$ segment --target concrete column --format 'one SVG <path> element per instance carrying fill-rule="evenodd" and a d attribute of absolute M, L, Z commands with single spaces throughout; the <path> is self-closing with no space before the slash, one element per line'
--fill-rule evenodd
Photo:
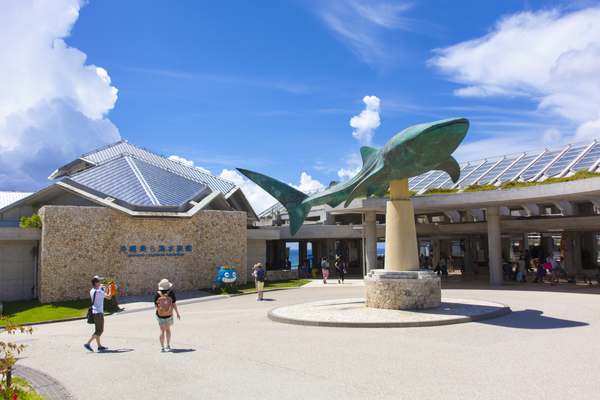
<path fill-rule="evenodd" d="M 489 207 L 486 211 L 487 218 L 488 238 L 490 273 L 490 284 L 496 286 L 502 285 L 503 281 L 502 264 L 502 245 L 501 240 L 500 217 L 499 207 Z"/>
<path fill-rule="evenodd" d="M 510 256 L 511 247 L 510 244 L 510 238 L 503 238 L 501 239 L 502 245 L 502 253 L 503 257 L 507 263 L 511 263 Z"/>
<path fill-rule="evenodd" d="M 327 257 L 328 262 L 330 263 L 330 267 L 332 266 L 335 261 L 335 239 L 331 238 L 327 238 L 329 239 L 326 239 L 326 247 L 327 251 L 325 255 L 323 256 Z M 330 257 L 330 254 L 333 254 L 333 257 Z"/>
<path fill-rule="evenodd" d="M 307 256 L 307 242 L 299 242 L 299 268 L 298 268 L 301 272 L 301 270 L 304 260 Z"/>
<path fill-rule="evenodd" d="M 418 271 L 419 269 L 417 240 L 413 205 L 409 197 L 408 180 L 390 181 L 390 201 L 387 202 L 386 219 L 386 239 L 385 270 L 402 271 Z"/>
<path fill-rule="evenodd" d="M 474 272 L 473 271 L 473 263 L 474 259 L 472 250 L 473 242 L 473 241 L 471 236 L 466 236 L 465 239 L 464 243 L 465 247 L 464 254 L 465 274 Z"/>
<path fill-rule="evenodd" d="M 432 265 L 435 270 L 437 263 L 437 262 L 441 260 L 441 254 L 440 239 L 439 239 L 434 235 L 432 235 L 432 242 L 433 252 L 431 258 L 432 256 Z"/>
<path fill-rule="evenodd" d="M 370 270 L 377 268 L 377 241 L 376 218 L 376 212 L 370 211 L 365 213 L 365 242 L 366 264 L 366 270 L 367 274 Z"/>

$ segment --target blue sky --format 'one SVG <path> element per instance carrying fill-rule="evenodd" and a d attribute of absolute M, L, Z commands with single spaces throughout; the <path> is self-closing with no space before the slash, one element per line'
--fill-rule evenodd
<path fill-rule="evenodd" d="M 461 162 L 600 136 L 600 3 L 587 1 L 369 1 L 365 0 L 327 1 L 296 0 L 196 2 L 93 0 L 86 2 L 74 0 L 32 1 L 0 0 L 0 190 L 36 190 L 51 183 L 46 178 L 52 171 L 88 151 L 122 139 L 204 169 L 238 183 L 258 212 L 275 201 L 235 171 L 236 166 L 261 172 L 305 190 L 327 186 L 331 180 L 348 180 L 360 166 L 359 146 L 382 147 L 392 136 L 411 125 L 454 117 L 467 117 L 471 122 L 469 133 L 454 155 Z"/>

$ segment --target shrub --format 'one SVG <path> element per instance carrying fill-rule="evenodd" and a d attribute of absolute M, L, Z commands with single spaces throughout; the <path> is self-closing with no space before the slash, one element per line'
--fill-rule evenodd
<path fill-rule="evenodd" d="M 508 181 L 507 182 L 503 182 L 500 186 L 501 189 L 507 189 L 518 188 L 523 187 L 534 186 L 537 184 L 533 182 Z"/>
<path fill-rule="evenodd" d="M 37 214 L 33 214 L 32 216 L 27 218 L 25 217 L 21 217 L 19 225 L 22 228 L 41 228 L 42 226 L 41 220 L 40 218 Z"/>
<path fill-rule="evenodd" d="M 555 178 L 550 178 L 538 183 L 541 184 L 549 184 L 563 182 L 572 181 L 591 178 L 600 176 L 600 173 L 587 171 L 588 170 L 582 170 L 569 177 Z"/>
<path fill-rule="evenodd" d="M 473 184 L 463 189 L 463 192 L 467 192 L 486 191 L 496 190 L 499 188 L 494 185 L 485 185 Z"/>
<path fill-rule="evenodd" d="M 428 190 L 422 195 L 430 195 L 449 194 L 456 193 L 460 190 L 457 188 L 433 188 Z"/>
<path fill-rule="evenodd" d="M 19 345 L 8 342 L 0 341 L 0 372 L 2 375 L 2 380 L 5 379 L 9 370 L 16 362 L 15 356 L 20 354 L 26 346 L 22 344 Z M 32 334 L 34 329 L 31 327 L 23 327 L 20 325 L 16 324 L 10 319 L 0 315 L 0 321 L 4 321 L 7 325 L 0 328 L 0 333 L 7 332 L 9 335 L 18 332 Z M 14 388 L 10 381 L 7 381 L 4 389 L 4 393 L 7 397 L 14 392 Z"/>

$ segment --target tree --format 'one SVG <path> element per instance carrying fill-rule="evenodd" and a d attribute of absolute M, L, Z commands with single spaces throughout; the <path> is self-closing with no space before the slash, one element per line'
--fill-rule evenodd
<path fill-rule="evenodd" d="M 19 345 L 8 342 L 0 341 L 0 370 L 3 382 L 7 377 L 7 375 L 10 376 L 9 372 L 11 368 L 16 362 L 15 356 L 20 354 L 26 346 L 22 344 Z M 4 321 L 7 325 L 0 328 L 0 334 L 5 332 L 9 334 L 14 334 L 18 331 L 24 333 L 33 334 L 33 327 L 24 327 L 14 323 L 11 319 L 0 315 L 0 321 Z M 6 380 L 5 395 L 8 395 L 12 391 L 10 379 Z"/>

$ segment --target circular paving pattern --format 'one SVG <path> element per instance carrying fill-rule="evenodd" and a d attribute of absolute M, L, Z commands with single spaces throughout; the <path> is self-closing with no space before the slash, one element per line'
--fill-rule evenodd
<path fill-rule="evenodd" d="M 422 310 L 395 310 L 371 308 L 366 307 L 364 298 L 327 300 L 277 308 L 268 312 L 268 317 L 272 320 L 277 322 L 309 326 L 370 328 L 411 327 L 433 326 L 478 321 L 494 318 L 510 313 L 510 308 L 502 304 L 484 301 L 448 298 L 442 298 L 442 305 L 438 308 Z"/>

